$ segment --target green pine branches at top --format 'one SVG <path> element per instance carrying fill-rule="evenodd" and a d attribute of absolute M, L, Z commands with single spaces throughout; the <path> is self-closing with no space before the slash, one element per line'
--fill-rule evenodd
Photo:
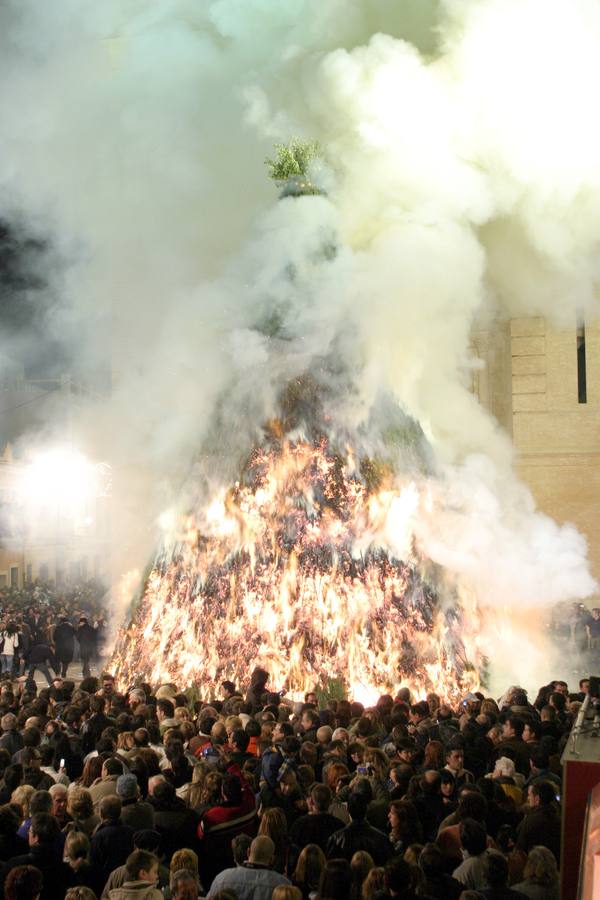
<path fill-rule="evenodd" d="M 320 155 L 320 144 L 316 141 L 303 141 L 294 137 L 288 144 L 275 144 L 276 155 L 275 159 L 266 158 L 265 163 L 269 168 L 269 177 L 276 181 L 285 181 L 290 178 L 297 177 L 307 177 L 307 171 L 312 161 Z"/>

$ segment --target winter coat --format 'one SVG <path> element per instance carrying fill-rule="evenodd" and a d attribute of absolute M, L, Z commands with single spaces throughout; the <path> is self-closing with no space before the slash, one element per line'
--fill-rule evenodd
<path fill-rule="evenodd" d="M 90 855 L 90 861 L 98 873 L 98 883 L 104 885 L 110 874 L 117 867 L 126 863 L 127 858 L 133 849 L 133 831 L 119 821 L 115 822 L 103 822 L 97 828 L 91 840 Z"/>
<path fill-rule="evenodd" d="M 95 652 L 96 646 L 96 631 L 88 624 L 83 624 L 77 630 L 77 637 L 80 647 L 80 655 L 84 658 L 88 658 Z"/>
<path fill-rule="evenodd" d="M 360 850 L 368 852 L 373 858 L 377 866 L 383 866 L 392 853 L 392 849 L 387 835 L 377 829 L 373 828 L 364 821 L 352 821 L 349 825 L 334 833 L 327 842 L 327 854 L 328 859 L 337 858 L 343 858 L 350 861 L 355 852 Z"/>
<path fill-rule="evenodd" d="M 53 639 L 56 651 L 56 656 L 62 662 L 69 663 L 73 660 L 74 650 L 75 630 L 69 622 L 61 622 L 54 630 Z"/>
<path fill-rule="evenodd" d="M 27 655 L 26 660 L 29 665 L 49 664 L 56 672 L 57 666 L 57 661 L 51 648 L 47 643 L 40 643 L 32 646 Z"/>
<path fill-rule="evenodd" d="M 144 881 L 127 881 L 120 887 L 111 889 L 108 895 L 111 900 L 164 900 L 162 892 L 152 885 Z"/>

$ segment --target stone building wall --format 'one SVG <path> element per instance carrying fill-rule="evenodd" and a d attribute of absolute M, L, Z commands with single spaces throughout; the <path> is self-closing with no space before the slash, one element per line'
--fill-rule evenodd
<path fill-rule="evenodd" d="M 563 329 L 552 328 L 543 318 L 513 319 L 508 325 L 473 334 L 473 348 L 486 367 L 477 374 L 474 389 L 480 400 L 495 416 L 512 437 L 516 452 L 516 462 L 519 475 L 530 488 L 540 509 L 560 523 L 571 522 L 587 537 L 593 574 L 600 582 L 600 405 L 600 323 L 585 324 L 585 370 L 586 402 L 581 402 L 578 386 L 577 324 Z"/>

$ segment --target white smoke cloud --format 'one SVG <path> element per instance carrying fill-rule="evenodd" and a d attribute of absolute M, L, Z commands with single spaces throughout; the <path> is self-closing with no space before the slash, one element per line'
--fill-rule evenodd
<path fill-rule="evenodd" d="M 387 396 L 419 423 L 432 448 L 437 512 L 419 538 L 429 554 L 493 603 L 501 597 L 533 605 L 568 597 L 584 597 L 594 589 L 581 537 L 569 526 L 559 527 L 535 510 L 530 495 L 514 479 L 510 441 L 469 392 L 469 337 L 475 316 L 542 315 L 562 324 L 574 322 L 577 309 L 596 316 L 600 227 L 600 128 L 593 113 L 600 72 L 600 7 L 589 0 L 452 0 L 399 4 L 384 0 L 278 3 L 267 0 L 173 0 L 169 3 L 11 0 L 0 9 L 0 203 L 7 219 L 17 213 L 62 249 L 61 297 L 53 318 L 57 331 L 72 333 L 81 366 L 110 357 L 115 377 L 112 395 L 89 410 L 79 426 L 89 445 L 115 461 L 123 506 L 121 539 L 127 547 L 179 486 L 200 451 L 210 454 L 209 472 L 225 481 L 274 413 L 282 384 L 309 369 L 335 393 L 329 409 L 335 434 L 356 430 L 359 445 L 379 448 L 382 396 Z M 318 139 L 325 149 L 327 197 L 275 200 L 262 163 L 273 142 L 296 134 Z M 335 259 L 323 258 L 325 245 L 336 245 Z"/>

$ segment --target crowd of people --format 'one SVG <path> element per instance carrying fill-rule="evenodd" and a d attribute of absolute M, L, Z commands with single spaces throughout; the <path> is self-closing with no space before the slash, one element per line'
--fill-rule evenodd
<path fill-rule="evenodd" d="M 7 671 L 0 685 L 0 881 L 6 900 L 198 900 L 385 900 L 389 898 L 449 900 L 559 899 L 561 751 L 589 685 L 584 678 L 573 693 L 564 681 L 551 682 L 532 698 L 515 686 L 497 701 L 477 691 L 450 705 L 434 694 L 418 701 L 404 688 L 367 709 L 357 702 L 305 695 L 302 702 L 291 702 L 269 683 L 267 672 L 257 667 L 244 691 L 224 681 L 218 699 L 193 702 L 174 685 L 137 684 L 122 692 L 108 673 L 76 683 L 58 676 L 39 691 L 31 678 Z"/>
<path fill-rule="evenodd" d="M 99 581 L 91 580 L 58 591 L 52 584 L 35 582 L 25 584 L 22 588 L 10 587 L 0 588 L 0 674 L 21 675 L 28 674 L 32 680 L 38 668 L 51 685 L 51 667 L 67 678 L 69 666 L 76 660 L 81 663 L 84 677 L 91 674 L 90 661 L 102 659 L 107 643 L 107 621 L 103 601 L 106 590 Z"/>

